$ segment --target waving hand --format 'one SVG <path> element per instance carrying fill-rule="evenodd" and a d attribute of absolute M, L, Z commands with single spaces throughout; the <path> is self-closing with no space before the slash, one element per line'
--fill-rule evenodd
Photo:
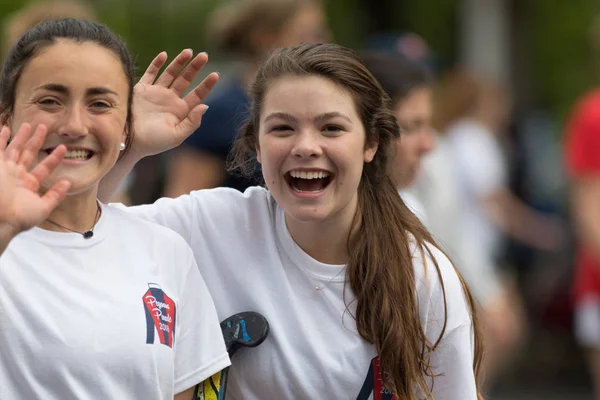
<path fill-rule="evenodd" d="M 38 126 L 34 134 L 29 124 L 23 124 L 9 145 L 10 129 L 4 125 L 0 131 L 0 253 L 4 250 L 10 240 L 17 234 L 43 222 L 57 206 L 64 197 L 70 186 L 69 181 L 61 180 L 42 195 L 38 191 L 42 182 L 58 165 L 64 156 L 67 148 L 60 146 L 30 171 L 29 167 L 43 144 L 47 131 L 43 125 Z"/>
<path fill-rule="evenodd" d="M 198 85 L 182 98 L 182 96 L 208 61 L 208 54 L 200 53 L 192 59 L 193 54 L 191 50 L 187 49 L 181 52 L 165 69 L 159 76 L 159 72 L 167 59 L 167 54 L 163 52 L 157 55 L 134 88 L 134 126 L 135 136 L 131 150 L 137 159 L 165 151 L 179 145 L 200 126 L 202 116 L 208 107 L 201 104 L 219 80 L 218 73 L 211 73 Z"/>

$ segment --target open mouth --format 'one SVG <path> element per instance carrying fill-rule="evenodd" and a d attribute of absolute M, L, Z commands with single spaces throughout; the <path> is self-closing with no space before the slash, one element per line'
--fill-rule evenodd
<path fill-rule="evenodd" d="M 75 149 L 73 150 L 67 150 L 67 151 L 64 157 L 65 160 L 78 161 L 86 161 L 90 159 L 94 155 L 93 151 L 85 149 Z M 44 151 L 48 156 L 54 149 L 53 147 L 45 150 Z"/>
<path fill-rule="evenodd" d="M 302 171 L 291 171 L 285 174 L 285 179 L 294 191 L 300 193 L 308 192 L 315 193 L 321 192 L 330 184 L 332 177 L 332 173 L 325 171 L 312 171 L 308 172 Z"/>

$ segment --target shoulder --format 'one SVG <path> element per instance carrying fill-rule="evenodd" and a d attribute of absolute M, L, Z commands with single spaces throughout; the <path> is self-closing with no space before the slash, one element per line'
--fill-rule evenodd
<path fill-rule="evenodd" d="M 190 192 L 190 198 L 193 202 L 198 214 L 200 221 L 213 221 L 217 224 L 225 223 L 227 221 L 238 224 L 250 220 L 254 220 L 263 216 L 271 213 L 271 208 L 272 198 L 269 192 L 265 188 L 257 186 L 247 188 L 244 192 L 230 188 L 220 188 Z"/>
<path fill-rule="evenodd" d="M 471 323 L 471 312 L 465 291 L 466 287 L 461 280 L 457 271 L 450 259 L 437 247 L 428 243 L 421 247 L 413 241 L 411 247 L 418 302 L 422 321 L 427 326 L 427 330 L 438 330 L 431 324 L 440 327 L 446 317 L 446 331 L 451 330 L 459 326 Z"/>
<path fill-rule="evenodd" d="M 237 210 L 244 212 L 255 207 L 267 205 L 271 196 L 266 188 L 258 186 L 252 186 L 242 192 L 236 189 L 224 187 L 194 191 L 189 194 L 189 197 L 196 205 L 214 208 L 226 208 L 233 212 Z"/>
<path fill-rule="evenodd" d="M 113 229 L 118 229 L 119 236 L 131 240 L 135 238 L 139 239 L 138 242 L 145 243 L 150 247 L 160 243 L 159 250 L 174 249 L 188 251 L 189 247 L 185 240 L 178 234 L 174 231 L 170 229 L 153 222 L 142 219 L 120 207 L 120 205 L 110 205 L 104 205 L 103 210 L 106 214 L 106 218 L 110 218 Z"/>
<path fill-rule="evenodd" d="M 572 110 L 566 125 L 566 131 L 568 135 L 576 135 L 597 134 L 596 128 L 600 127 L 600 88 L 585 95 L 578 100 Z"/>
<path fill-rule="evenodd" d="M 575 104 L 573 111 L 577 114 L 588 114 L 600 116 L 600 89 L 596 89 L 582 96 Z"/>

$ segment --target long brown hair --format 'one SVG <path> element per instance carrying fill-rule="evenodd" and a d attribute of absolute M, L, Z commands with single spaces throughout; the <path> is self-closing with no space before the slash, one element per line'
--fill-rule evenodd
<path fill-rule="evenodd" d="M 367 142 L 378 142 L 378 149 L 372 162 L 365 163 L 358 191 L 358 208 L 347 243 L 349 258 L 347 265 L 346 281 L 355 296 L 356 310 L 354 315 L 360 336 L 376 348 L 386 386 L 401 400 L 416 400 L 415 388 L 428 399 L 432 399 L 432 391 L 427 379 L 435 376 L 428 360 L 444 334 L 447 319 L 436 343 L 429 343 L 420 321 L 413 264 L 409 245 L 415 241 L 424 261 L 426 251 L 432 260 L 442 285 L 445 314 L 446 310 L 446 297 L 440 270 L 430 248 L 437 245 L 428 231 L 401 200 L 392 181 L 390 172 L 392 151 L 391 141 L 400 136 L 398 125 L 390 107 L 391 100 L 352 50 L 333 44 L 321 45 L 303 44 L 298 46 L 277 50 L 263 63 L 251 88 L 252 103 L 250 116 L 234 144 L 232 166 L 242 168 L 246 173 L 254 165 L 256 145 L 258 141 L 259 117 L 269 82 L 283 76 L 298 76 L 315 75 L 329 79 L 352 94 L 365 129 Z M 481 342 L 472 297 L 464 281 L 460 278 L 471 309 L 475 335 L 474 371 L 477 377 L 481 360 Z"/>

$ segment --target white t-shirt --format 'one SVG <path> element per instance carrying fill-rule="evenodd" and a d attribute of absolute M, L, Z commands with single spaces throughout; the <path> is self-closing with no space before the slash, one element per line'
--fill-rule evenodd
<path fill-rule="evenodd" d="M 162 199 L 151 205 L 129 208 L 130 212 L 175 230 L 191 245 L 201 272 L 206 281 L 221 319 L 242 311 L 258 311 L 268 319 L 271 329 L 269 338 L 258 348 L 241 351 L 234 358 L 227 396 L 232 400 L 284 399 L 392 399 L 376 393 L 383 390 L 380 383 L 375 348 L 360 339 L 352 316 L 346 310 L 343 298 L 344 282 L 344 266 L 323 264 L 310 257 L 294 242 L 286 227 L 283 211 L 265 189 L 253 186 L 244 193 L 224 188 L 198 191 L 175 199 Z M 473 371 L 472 323 L 462 287 L 451 264 L 438 250 L 433 249 L 444 279 L 448 309 L 446 333 L 440 347 L 431 357 L 434 372 L 444 374 L 435 380 L 434 391 L 436 400 L 468 400 L 476 398 Z M 426 276 L 419 251 L 414 251 L 419 307 L 422 323 L 429 340 L 434 342 L 438 338 L 444 318 L 441 285 L 431 263 Z M 347 304 L 352 304 L 352 293 L 347 293 Z M 324 286 L 317 292 L 314 286 Z"/>
<path fill-rule="evenodd" d="M 427 215 L 426 211 L 421 202 L 414 192 L 411 188 L 402 188 L 404 189 L 399 189 L 399 193 L 402 199 L 405 204 L 419 219 L 423 224 L 427 224 Z"/>
<path fill-rule="evenodd" d="M 229 365 L 229 360 L 212 300 L 198 270 L 191 250 L 180 237 L 167 229 L 138 219 L 113 207 L 103 206 L 103 211 L 92 238 L 84 239 L 80 234 L 55 232 L 34 228 L 15 237 L 0 258 L 0 396 L 1 400 L 44 399 L 123 399 L 166 400 L 191 387 Z"/>
<path fill-rule="evenodd" d="M 475 120 L 464 119 L 457 122 L 450 127 L 446 133 L 448 140 L 456 161 L 456 169 L 464 196 L 463 201 L 464 234 L 468 236 L 472 246 L 479 246 L 493 261 L 498 255 L 502 238 L 500 230 L 488 216 L 485 210 L 483 200 L 506 186 L 507 177 L 506 166 L 500 145 L 494 134 Z"/>
<path fill-rule="evenodd" d="M 465 279 L 477 300 L 485 306 L 487 302 L 495 300 L 501 293 L 501 283 L 497 274 L 493 258 L 479 246 L 475 246 L 470 237 L 466 233 L 465 203 L 471 204 L 458 171 L 457 165 L 460 161 L 449 142 L 443 137 L 437 137 L 435 150 L 426 156 L 423 162 L 423 170 L 414 190 L 427 216 L 425 224 L 441 247 L 445 250 Z"/>

